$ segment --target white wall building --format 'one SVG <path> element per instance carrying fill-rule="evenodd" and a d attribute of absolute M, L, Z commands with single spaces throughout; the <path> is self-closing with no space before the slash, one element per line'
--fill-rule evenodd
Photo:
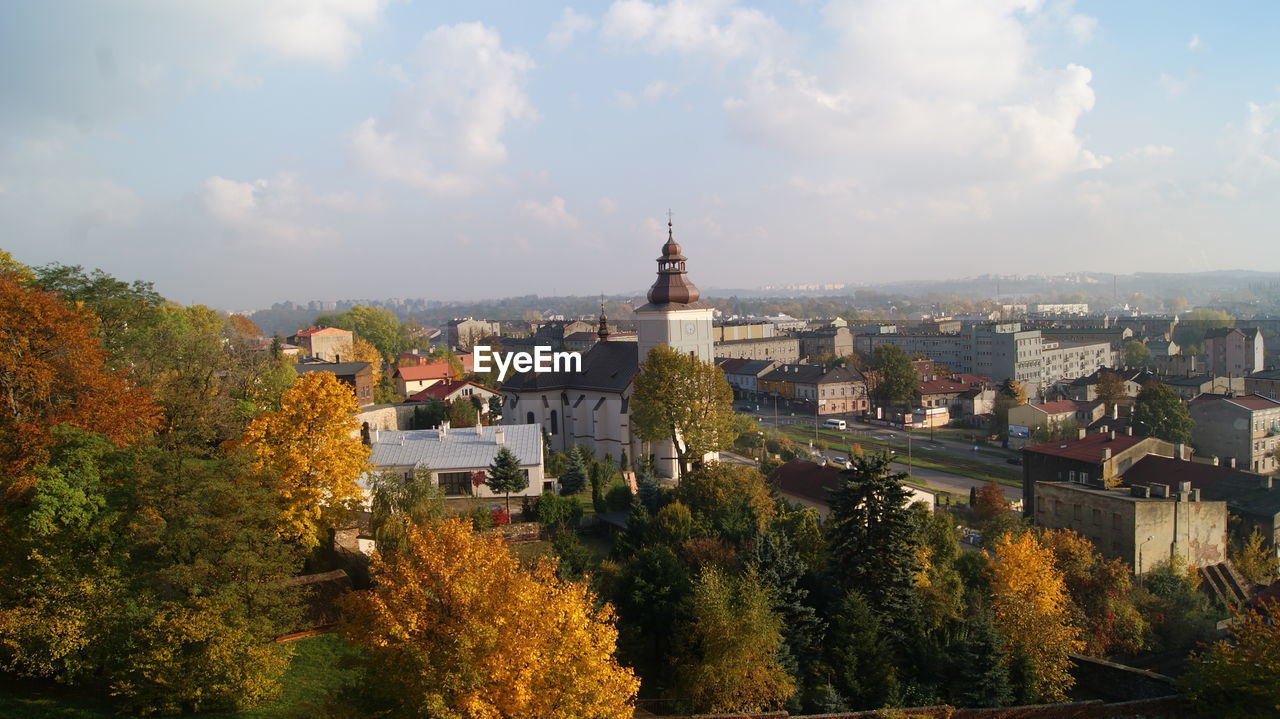
<path fill-rule="evenodd" d="M 499 498 L 507 495 L 491 493 L 487 485 L 475 484 L 476 472 L 486 476 L 500 449 L 505 446 L 515 454 L 529 479 L 528 489 L 512 496 L 535 496 L 556 488 L 544 477 L 542 434 L 538 425 L 505 425 L 488 427 L 450 428 L 446 423 L 439 428 L 430 430 L 384 431 L 372 430 L 371 435 L 371 462 L 377 471 L 389 470 L 402 473 L 410 479 L 417 468 L 431 469 L 436 485 L 444 488 L 446 498 L 474 497 Z M 361 486 L 368 492 L 368 477 L 361 480 Z"/>

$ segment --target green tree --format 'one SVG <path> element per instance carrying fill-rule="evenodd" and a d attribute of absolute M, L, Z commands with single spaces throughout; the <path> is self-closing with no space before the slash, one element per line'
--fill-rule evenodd
<path fill-rule="evenodd" d="M 779 659 L 800 690 L 800 707 L 815 708 L 823 696 L 828 677 L 822 666 L 823 654 L 822 647 L 827 625 L 817 614 L 804 582 L 811 569 L 786 534 L 771 531 L 760 536 L 745 557 L 747 565 L 772 597 L 774 610 L 781 619 L 785 650 Z"/>
<path fill-rule="evenodd" d="M 527 471 L 521 468 L 518 457 L 507 447 L 503 446 L 499 450 L 492 465 L 489 469 L 489 477 L 487 482 L 491 491 L 506 494 L 506 510 L 510 513 L 510 493 L 515 492 L 521 492 L 528 488 L 529 482 Z"/>
<path fill-rule="evenodd" d="M 852 469 L 840 473 L 840 484 L 830 494 L 830 513 L 827 524 L 829 570 L 832 580 L 845 591 L 859 592 L 898 642 L 904 641 L 917 620 L 919 608 L 914 587 L 915 578 L 921 568 L 918 556 L 920 540 L 908 503 L 910 495 L 902 483 L 908 476 L 904 473 L 892 474 L 889 455 L 877 454 L 855 460 Z"/>
<path fill-rule="evenodd" d="M 356 306 L 343 313 L 319 316 L 314 323 L 319 326 L 330 326 L 352 331 L 357 336 L 373 344 L 381 355 L 389 362 L 395 359 L 409 344 L 402 331 L 401 325 L 394 313 L 385 308 Z"/>
<path fill-rule="evenodd" d="M 710 453 L 729 447 L 736 436 L 732 403 L 732 392 L 722 371 L 713 364 L 660 345 L 650 350 L 634 380 L 634 393 L 632 397 L 632 426 L 642 439 L 653 441 L 669 440 L 673 443 L 682 475 L 688 472 L 692 461 Z"/>
<path fill-rule="evenodd" d="M 658 686 L 668 686 L 671 682 L 671 657 L 676 653 L 674 646 L 679 628 L 686 615 L 685 602 L 693 587 L 687 567 L 677 556 L 671 547 L 665 544 L 641 545 L 622 567 L 612 596 L 620 619 L 619 653 L 627 664 L 635 667 L 645 682 Z"/>
<path fill-rule="evenodd" d="M 1191 444 L 1194 422 L 1185 403 L 1168 385 L 1157 382 L 1150 382 L 1144 386 L 1137 396 L 1131 420 L 1132 425 L 1136 433 L 1159 438 L 1169 442 Z"/>
<path fill-rule="evenodd" d="M 545 492 L 534 502 L 534 510 L 538 521 L 552 529 L 576 527 L 583 513 L 581 504 L 575 496 L 561 496 L 551 492 Z"/>
<path fill-rule="evenodd" d="M 899 346 L 886 344 L 876 348 L 872 368 L 880 375 L 876 387 L 877 398 L 882 405 L 903 409 L 907 407 L 914 396 L 919 385 L 919 379 L 908 355 Z"/>
<path fill-rule="evenodd" d="M 847 593 L 832 616 L 827 641 L 828 662 L 833 671 L 833 683 L 851 710 L 877 709 L 892 704 L 898 695 L 898 681 L 897 670 L 892 659 L 894 648 L 882 630 L 882 623 L 868 601 L 857 591 Z"/>
<path fill-rule="evenodd" d="M 370 528 L 378 550 L 384 554 L 402 550 L 406 545 L 410 527 L 421 526 L 442 519 L 445 515 L 444 490 L 436 486 L 430 468 L 416 467 L 411 479 L 405 479 L 398 471 L 385 471 L 372 475 L 370 491 Z"/>
<path fill-rule="evenodd" d="M 766 530 L 776 511 L 776 506 L 762 475 L 754 467 L 718 462 L 709 462 L 695 468 L 682 478 L 674 493 L 675 498 L 683 503 L 713 534 L 738 544 L 742 544 Z"/>
<path fill-rule="evenodd" d="M 1280 683 L 1275 680 L 1280 671 L 1280 602 L 1269 600 L 1256 609 L 1250 608 L 1237 613 L 1227 638 L 1215 642 L 1206 649 L 1191 655 L 1189 670 L 1180 683 L 1185 696 L 1200 715 L 1237 719 L 1277 715 L 1280 710 Z"/>
<path fill-rule="evenodd" d="M 469 399 L 459 398 L 447 403 L 447 417 L 451 427 L 460 428 L 473 427 L 478 424 L 478 412 Z"/>
<path fill-rule="evenodd" d="M 1004 381 L 998 391 L 994 403 L 994 411 L 997 427 L 1001 433 L 1008 434 L 1008 413 L 1011 408 L 1021 405 L 1026 404 L 1027 399 L 1025 387 L 1020 383 L 1010 378 Z"/>
<path fill-rule="evenodd" d="M 992 622 L 989 612 L 983 612 L 963 626 L 963 634 L 947 647 L 948 664 L 941 693 L 948 703 L 958 707 L 997 707 L 1009 704 L 1014 695 L 1009 672 L 1008 659 L 1003 649 L 1003 643 Z"/>
<path fill-rule="evenodd" d="M 443 402 L 433 400 L 423 405 L 415 406 L 412 422 L 413 429 L 430 429 L 438 427 L 448 416 L 448 409 Z"/>
<path fill-rule="evenodd" d="M 701 573 L 693 588 L 688 621 L 681 633 L 681 649 L 676 660 L 680 689 L 698 713 L 746 713 L 780 709 L 795 690 L 794 682 L 778 662 L 778 654 L 783 645 L 781 619 L 773 610 L 769 593 L 750 573 L 736 578 L 709 567 Z"/>
<path fill-rule="evenodd" d="M 558 477 L 562 495 L 575 495 L 583 490 L 587 481 L 587 475 L 580 455 L 576 452 L 570 452 L 567 465 Z"/>
<path fill-rule="evenodd" d="M 1275 581 L 1280 571 L 1280 562 L 1273 551 L 1268 547 L 1262 534 L 1255 527 L 1250 536 L 1240 541 L 1233 541 L 1230 548 L 1230 557 L 1233 564 L 1245 579 L 1252 583 L 1268 585 Z"/>
<path fill-rule="evenodd" d="M 1152 361 L 1152 356 L 1146 344 L 1135 340 L 1131 340 L 1124 343 L 1123 348 L 1125 365 L 1132 367 L 1146 367 L 1150 365 Z"/>

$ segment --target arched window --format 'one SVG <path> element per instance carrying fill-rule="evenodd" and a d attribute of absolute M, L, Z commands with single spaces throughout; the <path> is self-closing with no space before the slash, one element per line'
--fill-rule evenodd
<path fill-rule="evenodd" d="M 529 411 L 526 416 L 526 424 L 532 424 L 536 423 L 534 412 Z"/>
<path fill-rule="evenodd" d="M 551 430 L 551 434 L 554 435 L 558 434 L 558 415 L 556 410 L 552 410 L 550 416 Z"/>

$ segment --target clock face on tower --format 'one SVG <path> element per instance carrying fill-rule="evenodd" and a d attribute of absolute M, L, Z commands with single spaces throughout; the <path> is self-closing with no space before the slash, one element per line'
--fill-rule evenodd
<path fill-rule="evenodd" d="M 691 336 L 696 333 L 696 324 L 693 322 L 686 322 L 684 328 L 686 334 Z"/>

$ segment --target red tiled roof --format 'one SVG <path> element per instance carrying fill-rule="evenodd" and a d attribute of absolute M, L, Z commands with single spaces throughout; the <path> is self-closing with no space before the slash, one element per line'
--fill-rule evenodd
<path fill-rule="evenodd" d="M 977 384 L 990 384 L 991 382 L 990 378 L 985 376 L 980 376 L 972 374 L 962 373 L 952 374 L 951 379 L 971 386 Z"/>
<path fill-rule="evenodd" d="M 340 334 L 351 335 L 352 331 L 331 327 L 312 327 L 305 330 L 298 331 L 295 336 L 304 337 L 320 334 Z"/>
<path fill-rule="evenodd" d="M 1114 454 L 1127 450 L 1148 439 L 1146 437 L 1117 434 L 1113 440 L 1108 433 L 1097 433 L 1088 435 L 1084 439 L 1064 440 L 1025 447 L 1023 451 L 1091 462 L 1102 462 L 1103 449 L 1110 448 Z"/>
<path fill-rule="evenodd" d="M 1123 478 L 1128 483 L 1148 484 L 1157 483 L 1177 488 L 1179 482 L 1190 482 L 1194 488 L 1201 488 L 1227 476 L 1239 474 L 1243 471 L 1235 468 L 1153 455 L 1147 455 L 1135 463 L 1124 473 Z"/>
<path fill-rule="evenodd" d="M 400 367 L 396 370 L 397 376 L 406 381 L 419 381 L 431 379 L 447 379 L 452 376 L 453 370 L 447 360 L 435 360 L 425 364 Z"/>
<path fill-rule="evenodd" d="M 429 401 L 433 400 L 444 401 L 452 395 L 467 386 L 472 386 L 488 392 L 494 392 L 488 388 L 475 382 L 446 379 L 408 397 L 408 401 Z"/>
<path fill-rule="evenodd" d="M 1256 394 L 1239 396 L 1228 399 L 1228 401 L 1250 410 L 1265 410 L 1280 407 L 1280 401 L 1273 400 L 1264 396 Z"/>
<path fill-rule="evenodd" d="M 920 382 L 919 387 L 919 394 L 924 395 L 951 393 L 958 393 L 966 391 L 970 389 L 970 385 L 965 384 L 948 378 L 940 378 L 933 380 L 925 380 Z"/>

